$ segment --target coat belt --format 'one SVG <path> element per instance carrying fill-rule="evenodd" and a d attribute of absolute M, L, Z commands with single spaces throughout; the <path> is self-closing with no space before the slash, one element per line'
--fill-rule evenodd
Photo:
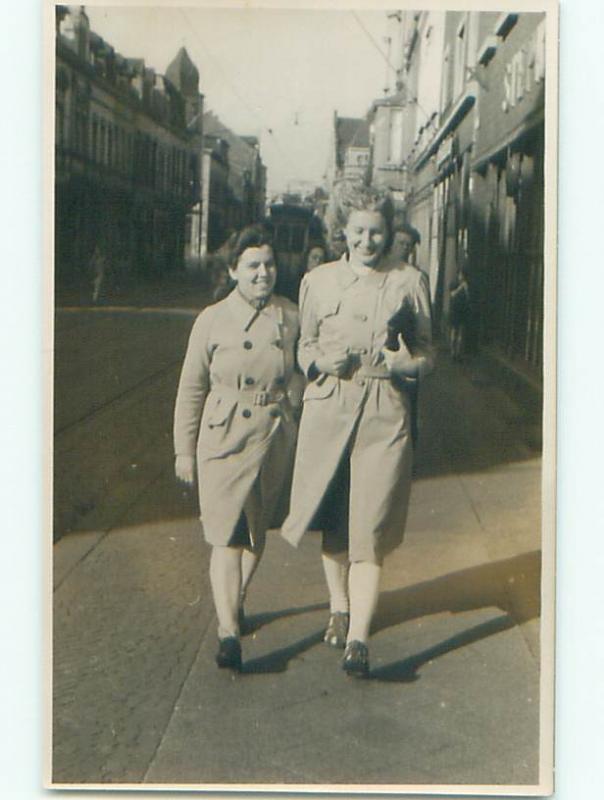
<path fill-rule="evenodd" d="M 380 365 L 372 366 L 361 364 L 358 369 L 354 371 L 353 377 L 358 378 L 365 378 L 388 379 L 392 377 L 391 373 L 386 366 Z"/>
<path fill-rule="evenodd" d="M 283 391 L 275 391 L 248 389 L 243 389 L 237 390 L 221 384 L 214 384 L 211 390 L 214 393 L 231 400 L 257 406 L 265 406 L 273 404 L 281 404 L 289 401 L 287 393 Z"/>

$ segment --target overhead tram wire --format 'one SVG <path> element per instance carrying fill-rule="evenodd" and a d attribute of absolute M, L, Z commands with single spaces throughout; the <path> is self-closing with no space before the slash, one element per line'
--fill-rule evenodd
<path fill-rule="evenodd" d="M 357 23 L 363 31 L 373 46 L 379 53 L 387 65 L 396 75 L 398 75 L 398 71 L 391 62 L 387 55 L 383 51 L 379 45 L 375 40 L 355 11 L 351 10 L 350 12 Z M 427 120 L 431 117 L 420 104 L 416 96 L 414 101 Z"/>
<path fill-rule="evenodd" d="M 188 29 L 192 31 L 200 47 L 206 54 L 218 69 L 225 83 L 250 114 L 260 121 L 262 130 L 266 131 L 271 137 L 277 149 L 285 161 L 288 167 L 296 174 L 297 170 L 290 158 L 281 146 L 279 141 L 272 129 L 266 126 L 265 122 L 257 111 L 248 103 L 228 76 L 218 60 L 205 45 L 197 31 L 192 21 L 183 8 L 178 9 L 186 24 Z"/>

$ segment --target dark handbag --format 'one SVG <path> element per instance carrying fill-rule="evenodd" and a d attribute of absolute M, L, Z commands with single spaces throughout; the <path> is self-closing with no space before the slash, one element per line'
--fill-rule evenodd
<path fill-rule="evenodd" d="M 387 322 L 387 331 L 386 348 L 392 351 L 399 351 L 398 335 L 400 334 L 409 352 L 414 356 L 417 346 L 417 329 L 415 313 L 408 303 L 404 303 L 401 307 Z M 394 377 L 391 382 L 398 389 L 406 392 L 409 398 L 411 416 L 410 420 L 412 443 L 415 450 L 417 446 L 418 436 L 418 381 Z"/>

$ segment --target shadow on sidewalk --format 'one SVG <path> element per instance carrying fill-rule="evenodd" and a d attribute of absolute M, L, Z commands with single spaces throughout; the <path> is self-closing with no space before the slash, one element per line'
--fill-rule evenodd
<path fill-rule="evenodd" d="M 304 614 L 328 608 L 328 604 L 325 602 L 304 606 L 287 608 L 272 612 L 263 612 L 256 614 L 246 615 L 245 620 L 245 633 L 248 635 L 256 632 L 263 627 L 279 619 L 298 616 Z"/>
<path fill-rule="evenodd" d="M 441 576 L 436 579 L 385 593 L 381 596 L 377 614 L 372 629 L 372 633 L 416 619 L 444 612 L 458 613 L 485 608 L 500 608 L 504 615 L 471 627 L 421 652 L 372 671 L 371 678 L 388 682 L 411 682 L 418 679 L 417 670 L 429 661 L 538 617 L 540 610 L 540 551 L 534 551 L 494 563 L 489 563 Z M 243 664 L 243 674 L 279 673 L 286 671 L 289 661 L 321 642 L 324 634 L 322 629 L 285 647 Z M 250 633 L 280 618 L 297 615 L 326 608 L 327 603 L 258 614 L 249 618 Z"/>
<path fill-rule="evenodd" d="M 372 633 L 415 619 L 442 612 L 457 613 L 484 608 L 500 608 L 503 615 L 465 630 L 420 653 L 372 671 L 371 677 L 377 680 L 411 682 L 418 679 L 417 670 L 427 662 L 455 650 L 538 617 L 540 612 L 541 551 L 533 551 L 494 563 L 488 563 L 439 577 L 433 580 L 385 593 L 381 596 L 377 614 L 372 629 Z"/>
<path fill-rule="evenodd" d="M 370 678 L 378 681 L 410 683 L 419 679 L 418 670 L 425 664 L 448 653 L 514 627 L 515 623 L 510 616 L 504 615 L 472 627 L 453 636 L 434 646 L 415 655 L 379 668 L 370 671 Z"/>
<path fill-rule="evenodd" d="M 242 671 L 245 674 L 269 674 L 285 672 L 287 669 L 290 661 L 310 649 L 323 640 L 324 629 L 321 629 L 285 647 L 267 654 L 258 658 L 249 660 L 243 664 Z"/>

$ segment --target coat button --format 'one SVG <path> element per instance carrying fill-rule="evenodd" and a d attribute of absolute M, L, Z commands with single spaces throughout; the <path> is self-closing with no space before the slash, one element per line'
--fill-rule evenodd
<path fill-rule="evenodd" d="M 368 319 L 367 315 L 365 314 L 354 314 L 355 318 L 361 321 L 366 322 Z"/>
<path fill-rule="evenodd" d="M 367 354 L 368 350 L 365 348 L 361 348 L 359 351 L 360 354 L 363 355 Z"/>
<path fill-rule="evenodd" d="M 248 350 L 251 349 L 252 349 L 252 342 L 249 340 L 245 340 L 243 343 L 243 347 Z"/>
<path fill-rule="evenodd" d="M 285 380 L 283 376 L 277 376 L 275 380 L 275 384 L 279 386 L 283 386 L 285 382 Z"/>
<path fill-rule="evenodd" d="M 357 381 L 358 385 L 362 387 L 365 386 L 365 380 L 363 379 L 358 379 Z"/>
<path fill-rule="evenodd" d="M 277 340 L 274 342 L 275 346 L 279 349 L 281 349 L 283 348 L 283 344 L 281 340 Z"/>
<path fill-rule="evenodd" d="M 249 386 L 253 385 L 255 382 L 253 378 L 248 376 L 248 377 L 245 378 L 245 384 Z"/>
<path fill-rule="evenodd" d="M 248 418 L 250 418 L 252 414 L 251 410 L 246 408 L 242 412 L 242 416 L 247 419 Z"/>

